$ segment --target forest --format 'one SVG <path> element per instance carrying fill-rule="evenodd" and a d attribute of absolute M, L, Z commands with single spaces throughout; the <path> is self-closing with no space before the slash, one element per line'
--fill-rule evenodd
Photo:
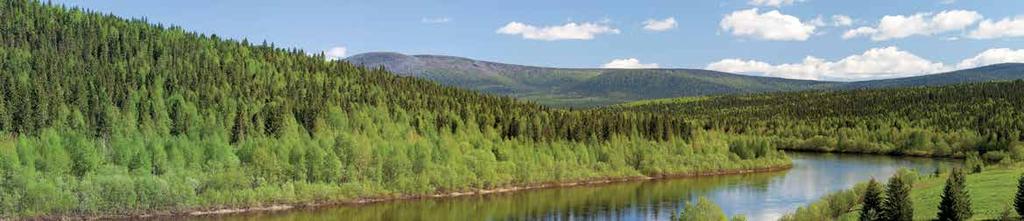
<path fill-rule="evenodd" d="M 414 78 L 396 76 L 381 68 L 360 67 L 296 49 L 283 49 L 266 42 L 256 43 L 191 32 L 183 28 L 27 0 L 9 0 L 0 5 L 0 218 L 125 215 L 312 202 L 325 202 L 465 191 L 554 182 L 684 174 L 785 166 L 791 163 L 771 139 L 693 127 L 697 121 L 675 113 L 599 109 L 581 110 L 554 109 L 527 102 L 449 87 Z"/>
<path fill-rule="evenodd" d="M 611 107 L 610 110 L 632 111 L 654 113 L 671 113 L 687 117 L 696 130 L 714 131 L 730 135 L 741 135 L 758 137 L 772 141 L 773 146 L 788 150 L 948 157 L 961 158 L 976 154 L 988 162 L 1024 159 L 1024 133 L 1024 80 L 964 84 L 947 86 L 852 90 L 848 91 L 813 91 L 705 97 L 691 97 L 637 102 Z"/>

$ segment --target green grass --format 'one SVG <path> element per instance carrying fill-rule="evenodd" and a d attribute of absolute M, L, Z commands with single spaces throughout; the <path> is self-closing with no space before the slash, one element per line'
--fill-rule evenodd
<path fill-rule="evenodd" d="M 984 172 L 975 174 L 969 174 L 967 178 L 967 186 L 971 199 L 974 215 L 971 220 L 1001 220 L 1007 211 L 1012 219 L 1020 220 L 1020 216 L 1013 212 L 1012 207 L 1013 198 L 1016 192 L 1018 178 L 1024 173 L 1024 162 L 1011 165 L 988 166 Z M 851 208 L 841 206 L 856 202 L 863 196 L 851 197 L 843 195 L 851 190 L 844 190 L 843 193 L 834 193 L 834 195 L 823 198 L 788 215 L 786 220 L 822 220 L 826 219 L 855 221 L 859 219 L 860 205 L 856 205 Z M 914 220 L 933 220 L 937 218 L 938 206 L 948 173 L 938 177 L 923 174 L 915 181 L 911 196 L 914 207 Z M 851 193 L 859 195 L 863 194 L 863 182 Z M 829 212 L 834 210 L 849 211 L 835 217 Z M 832 208 L 839 204 L 842 208 Z"/>
<path fill-rule="evenodd" d="M 1019 166 L 1012 166 L 990 167 L 982 173 L 967 175 L 967 185 L 971 198 L 974 215 L 973 220 L 985 220 L 1000 219 L 1004 211 L 1008 209 L 1012 210 L 1012 199 L 1016 191 L 1018 178 L 1024 173 L 1024 167 Z M 945 176 L 924 179 L 917 182 L 911 195 L 914 202 L 915 220 L 928 220 L 935 219 L 938 212 L 938 206 L 943 188 L 945 184 Z"/>
<path fill-rule="evenodd" d="M 1012 217 L 1020 218 L 1012 210 L 1012 199 L 1015 193 L 1018 179 L 1024 171 L 1024 165 L 1002 166 L 988 167 L 985 172 L 967 175 L 967 185 L 971 199 L 974 215 L 971 220 L 1000 220 L 1005 210 L 1010 210 Z M 938 206 L 948 173 L 940 177 L 927 177 L 915 182 L 911 195 L 914 206 L 914 220 L 933 220 L 937 218 Z M 858 209 L 840 216 L 839 220 L 857 220 L 859 211 Z"/>

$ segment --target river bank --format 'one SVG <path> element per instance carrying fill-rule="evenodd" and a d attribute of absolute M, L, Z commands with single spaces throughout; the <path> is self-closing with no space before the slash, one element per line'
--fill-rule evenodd
<path fill-rule="evenodd" d="M 430 194 L 397 194 L 363 197 L 342 200 L 289 203 L 273 203 L 265 205 L 238 207 L 208 207 L 168 211 L 153 211 L 133 214 L 115 215 L 97 215 L 77 216 L 71 215 L 30 217 L 26 219 L 57 220 L 75 219 L 80 220 L 125 219 L 172 219 L 190 217 L 213 217 L 238 214 L 273 212 L 283 212 L 293 210 L 315 209 L 336 206 L 352 206 L 399 201 L 409 201 L 448 198 L 518 192 L 533 190 L 545 189 L 603 185 L 628 182 L 635 182 L 655 180 L 676 179 L 773 172 L 782 171 L 792 168 L 793 164 L 790 160 L 785 163 L 758 168 L 723 169 L 719 170 L 658 174 L 647 176 L 609 177 L 557 182 L 548 182 L 464 191 L 441 192 Z"/>

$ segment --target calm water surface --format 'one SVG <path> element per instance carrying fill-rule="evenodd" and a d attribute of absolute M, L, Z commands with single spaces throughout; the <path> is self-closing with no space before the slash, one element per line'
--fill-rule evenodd
<path fill-rule="evenodd" d="M 290 221 L 295 220 L 544 220 L 668 220 L 672 214 L 680 211 L 684 203 L 699 196 L 707 196 L 721 206 L 727 214 L 746 214 L 749 220 L 774 220 L 833 191 L 845 189 L 871 178 L 886 179 L 901 168 L 910 168 L 929 173 L 939 166 L 946 167 L 955 165 L 955 161 L 920 158 L 903 158 L 880 156 L 794 153 L 790 153 L 794 163 L 793 169 L 779 172 L 623 183 L 595 186 L 546 189 L 521 192 L 439 199 L 400 201 L 354 206 L 347 206 L 257 214 L 247 214 L 200 218 L 210 220 Z"/>

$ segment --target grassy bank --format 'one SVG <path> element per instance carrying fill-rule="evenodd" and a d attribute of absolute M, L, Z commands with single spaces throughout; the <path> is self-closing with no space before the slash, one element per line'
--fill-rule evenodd
<path fill-rule="evenodd" d="M 974 215 L 971 220 L 1000 220 L 1008 215 L 1012 218 L 1020 218 L 1012 209 L 1012 199 L 1017 190 L 1017 183 L 1018 179 L 1024 171 L 1024 167 L 1019 164 L 1004 164 L 987 167 L 982 173 L 968 174 L 966 186 L 971 198 Z M 864 190 L 864 185 L 860 184 L 853 188 L 831 194 L 812 204 L 801 208 L 795 212 L 786 216 L 786 220 L 825 220 L 829 219 L 844 220 L 858 220 L 860 203 Z M 932 220 L 937 218 L 939 202 L 948 173 L 937 176 L 930 174 L 924 174 L 916 176 L 911 195 L 914 211 L 914 220 Z"/>

